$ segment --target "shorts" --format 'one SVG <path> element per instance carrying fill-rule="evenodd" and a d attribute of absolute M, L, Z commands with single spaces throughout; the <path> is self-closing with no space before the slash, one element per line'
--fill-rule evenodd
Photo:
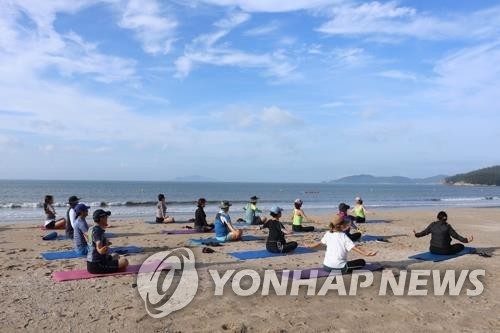
<path fill-rule="evenodd" d="M 225 242 L 232 241 L 231 234 L 229 233 L 225 236 L 216 237 L 217 241 L 221 242 Z"/>
<path fill-rule="evenodd" d="M 366 221 L 365 217 L 363 217 L 357 216 L 355 219 L 356 223 L 365 223 Z"/>
<path fill-rule="evenodd" d="M 49 222 L 46 221 L 44 226 L 46 230 L 47 229 L 55 229 L 55 220 L 52 220 Z"/>
<path fill-rule="evenodd" d="M 116 259 L 112 259 L 112 257 L 108 255 L 104 261 L 96 262 L 91 262 L 87 261 L 87 271 L 92 274 L 103 274 L 114 273 L 119 271 L 119 261 Z"/>

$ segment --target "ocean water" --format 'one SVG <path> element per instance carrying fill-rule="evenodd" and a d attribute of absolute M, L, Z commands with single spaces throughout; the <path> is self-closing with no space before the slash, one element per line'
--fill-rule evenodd
<path fill-rule="evenodd" d="M 243 216 L 243 207 L 252 195 L 260 196 L 259 207 L 264 211 L 277 204 L 285 209 L 285 213 L 291 211 L 295 198 L 301 198 L 304 202 L 304 210 L 309 214 L 335 212 L 339 202 L 346 202 L 352 206 L 355 196 L 361 196 L 367 208 L 372 210 L 411 208 L 432 208 L 438 210 L 450 207 L 473 207 L 500 206 L 500 187 L 429 185 L 338 185 L 314 183 L 192 183 L 170 182 L 114 181 L 46 181 L 24 180 L 0 180 L 0 223 L 44 221 L 42 205 L 44 195 L 49 194 L 54 195 L 57 217 L 64 217 L 66 212 L 66 203 L 69 196 L 76 195 L 92 207 L 104 207 L 112 212 L 112 219 L 129 218 L 154 219 L 156 201 L 158 193 L 164 193 L 167 198 L 168 214 L 180 219 L 193 217 L 196 207 L 195 202 L 200 197 L 204 197 L 209 201 L 206 210 L 208 216 L 215 215 L 219 200 L 230 200 L 233 204 L 231 212 L 234 219 Z"/>

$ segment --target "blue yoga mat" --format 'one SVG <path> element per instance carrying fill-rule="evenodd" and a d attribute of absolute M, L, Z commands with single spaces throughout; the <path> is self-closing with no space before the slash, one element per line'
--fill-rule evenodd
<path fill-rule="evenodd" d="M 56 239 L 53 240 L 70 240 L 70 238 L 68 238 L 64 235 L 58 235 Z M 114 238 L 118 236 L 112 233 L 107 233 L 106 231 L 105 236 L 107 238 Z"/>
<path fill-rule="evenodd" d="M 363 223 L 359 223 L 360 225 L 367 224 L 384 223 L 390 223 L 390 221 L 386 220 L 367 220 Z"/>
<path fill-rule="evenodd" d="M 68 251 L 47 252 L 41 253 L 42 257 L 46 260 L 71 259 L 78 258 L 83 258 L 86 256 L 81 256 L 73 250 Z M 139 253 L 143 252 L 143 248 L 134 246 L 125 246 L 121 247 L 112 247 L 110 250 L 111 253 L 127 254 L 134 253 Z"/>
<path fill-rule="evenodd" d="M 442 255 L 434 254 L 430 252 L 426 252 L 414 255 L 409 257 L 409 259 L 416 259 L 425 261 L 429 261 L 438 262 L 443 261 L 454 258 L 459 257 L 463 255 L 474 253 L 477 249 L 470 247 L 465 247 L 462 251 L 456 254 L 452 255 Z"/>
<path fill-rule="evenodd" d="M 243 251 L 237 252 L 233 252 L 227 253 L 230 255 L 238 259 L 243 260 L 256 259 L 272 257 L 277 257 L 289 255 L 312 253 L 316 251 L 308 248 L 302 247 L 298 247 L 295 251 L 288 253 L 272 253 L 265 250 Z"/>
<path fill-rule="evenodd" d="M 365 242 L 374 241 L 384 241 L 384 237 L 382 236 L 364 235 L 362 235 L 359 241 Z"/>
<path fill-rule="evenodd" d="M 192 239 L 190 239 L 190 241 L 191 243 L 195 245 L 203 245 L 202 243 L 212 242 L 219 243 L 224 243 L 226 242 L 221 242 L 219 241 L 214 237 L 210 238 Z M 251 235 L 243 235 L 242 237 L 242 241 L 249 241 L 264 240 L 265 238 L 263 237 Z M 226 243 L 230 243 L 232 242 L 228 242 Z"/>

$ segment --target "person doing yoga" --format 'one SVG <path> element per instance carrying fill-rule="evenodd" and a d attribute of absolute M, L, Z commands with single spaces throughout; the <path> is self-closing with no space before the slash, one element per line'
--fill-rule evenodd
<path fill-rule="evenodd" d="M 294 209 L 292 221 L 292 230 L 296 232 L 310 232 L 314 231 L 314 226 L 308 226 L 306 227 L 302 226 L 302 222 L 304 218 L 309 222 L 311 222 L 302 209 L 303 201 L 300 199 L 296 199 L 294 202 Z"/>
<path fill-rule="evenodd" d="M 266 247 L 267 251 L 274 253 L 285 253 L 290 252 L 296 249 L 298 245 L 296 241 L 286 242 L 284 235 L 292 233 L 287 231 L 279 220 L 281 218 L 283 209 L 276 206 L 271 208 L 270 214 L 272 219 L 268 220 L 264 223 L 263 228 L 269 229 L 269 234 L 266 243 Z"/>

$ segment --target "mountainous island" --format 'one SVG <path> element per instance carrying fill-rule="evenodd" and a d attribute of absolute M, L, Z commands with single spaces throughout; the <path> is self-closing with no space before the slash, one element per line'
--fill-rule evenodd
<path fill-rule="evenodd" d="M 494 166 L 490 167 L 484 168 L 466 173 L 454 175 L 445 179 L 445 184 L 456 185 L 481 185 L 500 186 L 500 166 Z"/>
<path fill-rule="evenodd" d="M 345 177 L 338 179 L 325 182 L 331 184 L 442 184 L 447 176 L 445 175 L 439 175 L 431 177 L 423 178 L 411 178 L 399 176 L 378 177 L 371 175 L 363 175 L 356 175 Z"/>

